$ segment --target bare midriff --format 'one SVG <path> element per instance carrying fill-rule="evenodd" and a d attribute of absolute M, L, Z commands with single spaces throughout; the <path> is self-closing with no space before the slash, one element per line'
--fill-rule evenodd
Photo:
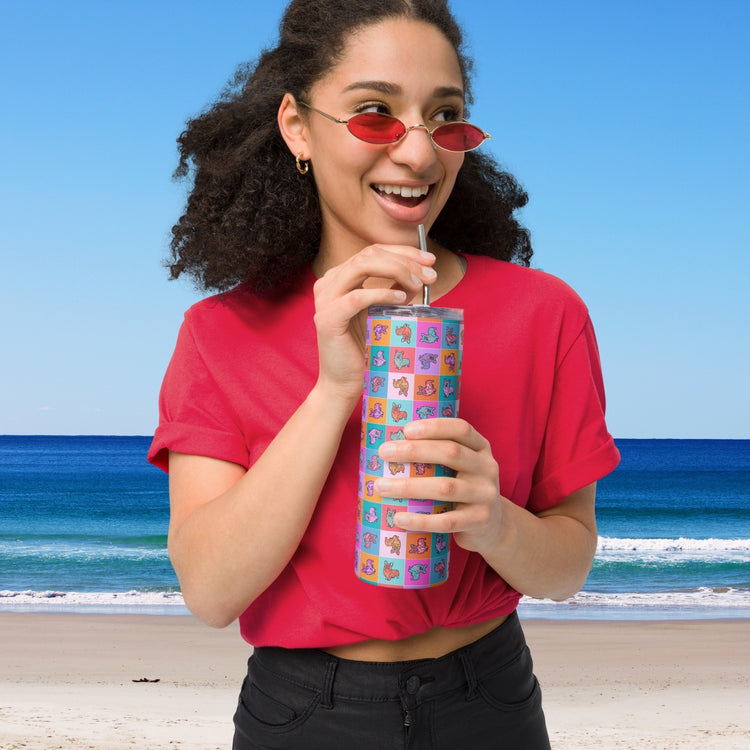
<path fill-rule="evenodd" d="M 397 662 L 439 657 L 473 643 L 489 633 L 506 620 L 507 616 L 497 618 L 457 628 L 435 627 L 423 633 L 395 641 L 375 639 L 357 643 L 323 649 L 328 653 L 342 659 L 376 662 Z"/>

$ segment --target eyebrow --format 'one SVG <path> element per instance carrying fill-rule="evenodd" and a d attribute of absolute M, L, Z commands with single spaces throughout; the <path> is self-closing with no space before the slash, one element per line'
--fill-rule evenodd
<path fill-rule="evenodd" d="M 376 91 L 388 95 L 394 96 L 402 94 L 402 89 L 397 84 L 385 81 L 373 80 L 369 81 L 357 81 L 346 86 L 343 90 L 343 92 L 358 90 L 363 90 Z M 435 88 L 434 95 L 437 98 L 443 98 L 456 97 L 464 100 L 464 92 L 462 88 L 449 86 Z"/>

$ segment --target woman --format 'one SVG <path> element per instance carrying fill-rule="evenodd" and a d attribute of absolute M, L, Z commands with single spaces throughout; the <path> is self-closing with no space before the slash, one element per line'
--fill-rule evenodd
<path fill-rule="evenodd" d="M 548 748 L 540 694 L 515 610 L 520 594 L 564 599 L 579 589 L 589 571 L 596 545 L 595 482 L 615 467 L 619 456 L 604 423 L 602 386 L 593 331 L 584 305 L 562 281 L 525 267 L 531 255 L 527 234 L 511 216 L 527 199 L 513 180 L 475 150 L 487 136 L 476 126 L 440 127 L 464 121 L 470 90 L 460 31 L 443 0 L 294 0 L 284 16 L 279 44 L 238 75 L 234 87 L 181 134 L 183 176 L 192 162 L 194 183 L 185 215 L 174 229 L 172 274 L 191 273 L 205 288 L 231 289 L 189 310 L 161 391 L 160 420 L 149 458 L 170 472 L 170 553 L 188 608 L 204 621 L 221 628 L 239 617 L 243 637 L 255 647 L 235 718 L 235 748 L 448 748 L 464 741 L 471 748 Z M 365 321 L 369 304 L 409 304 L 427 284 L 438 304 L 466 310 L 461 419 L 434 419 L 408 424 L 404 441 L 385 443 L 380 456 L 389 460 L 445 464 L 455 477 L 394 479 L 388 495 L 451 500 L 455 510 L 438 516 L 398 513 L 395 522 L 407 531 L 452 532 L 450 577 L 440 586 L 415 592 L 385 590 L 362 583 L 352 573 Z M 420 222 L 429 232 L 429 253 L 414 247 Z"/>

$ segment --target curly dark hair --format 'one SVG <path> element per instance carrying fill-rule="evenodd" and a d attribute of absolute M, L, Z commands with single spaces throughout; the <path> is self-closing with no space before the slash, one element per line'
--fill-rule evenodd
<path fill-rule="evenodd" d="M 279 45 L 262 53 L 256 62 L 242 65 L 211 108 L 189 121 L 178 139 L 180 159 L 174 178 L 193 178 L 185 213 L 172 230 L 171 257 L 167 262 L 172 280 L 189 273 L 200 289 L 221 291 L 244 282 L 261 294 L 276 294 L 285 291 L 317 254 L 321 235 L 321 212 L 314 180 L 298 175 L 277 125 L 277 111 L 286 92 L 303 101 L 313 85 L 327 74 L 340 56 L 351 31 L 395 16 L 427 21 L 441 31 L 457 51 L 468 104 L 472 101 L 470 82 L 472 63 L 465 53 L 462 33 L 445 0 L 292 0 L 281 21 Z M 467 153 L 450 197 L 429 235 L 450 250 L 487 255 L 528 266 L 532 253 L 528 231 L 512 216 L 529 198 L 513 176 L 502 170 L 490 156 L 475 151 Z"/>

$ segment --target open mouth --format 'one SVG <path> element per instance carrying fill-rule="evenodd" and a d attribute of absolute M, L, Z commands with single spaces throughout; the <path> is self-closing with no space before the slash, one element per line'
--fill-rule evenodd
<path fill-rule="evenodd" d="M 431 189 L 432 185 L 424 185 L 412 187 L 386 184 L 373 184 L 371 187 L 385 199 L 407 207 L 414 207 L 420 204 L 427 196 Z"/>

